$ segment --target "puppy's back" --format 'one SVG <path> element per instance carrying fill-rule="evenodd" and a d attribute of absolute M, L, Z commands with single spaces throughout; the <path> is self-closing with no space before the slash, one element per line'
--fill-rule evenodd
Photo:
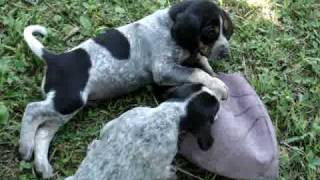
<path fill-rule="evenodd" d="M 101 138 L 87 154 L 76 173 L 72 178 L 78 180 L 87 179 L 130 180 L 153 179 L 163 179 L 169 175 L 169 171 L 168 167 L 175 155 L 177 150 L 177 123 L 171 118 L 177 118 L 170 109 L 164 111 L 163 107 L 158 108 L 137 107 L 125 113 L 118 118 L 112 121 L 105 126 L 101 134 Z"/>

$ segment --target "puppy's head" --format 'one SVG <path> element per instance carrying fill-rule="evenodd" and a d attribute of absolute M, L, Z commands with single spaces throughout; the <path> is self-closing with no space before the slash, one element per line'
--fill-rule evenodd
<path fill-rule="evenodd" d="M 192 134 L 197 138 L 197 141 L 200 148 L 205 151 L 209 149 L 213 145 L 214 140 L 211 134 L 211 127 L 215 119 L 220 106 L 219 102 L 209 89 L 200 84 L 184 84 L 186 85 L 179 86 L 169 90 L 167 94 L 169 98 L 183 99 L 187 101 L 186 110 L 186 115 L 181 119 L 180 124 L 180 130 L 188 132 Z"/>
<path fill-rule="evenodd" d="M 171 7 L 169 13 L 174 22 L 171 32 L 172 36 L 179 45 L 193 54 L 194 53 L 199 52 L 203 55 L 211 59 L 222 58 L 229 54 L 229 45 L 228 41 L 233 33 L 233 25 L 231 19 L 225 11 L 218 7 L 218 5 L 210 1 L 204 0 L 186 0 Z"/>

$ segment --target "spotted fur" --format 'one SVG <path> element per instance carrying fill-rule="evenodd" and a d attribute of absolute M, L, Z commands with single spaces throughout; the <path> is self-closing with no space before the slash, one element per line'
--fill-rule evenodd
<path fill-rule="evenodd" d="M 90 179 L 101 180 L 105 179 L 112 180 L 165 180 L 172 176 L 171 164 L 178 150 L 178 139 L 179 129 L 190 132 L 199 139 L 199 144 L 200 148 L 209 149 L 213 143 L 213 139 L 211 133 L 212 120 L 215 116 L 219 108 L 218 101 L 209 89 L 205 88 L 201 85 L 188 84 L 177 88 L 170 95 L 171 99 L 164 102 L 155 108 L 147 107 L 136 107 L 124 113 L 119 117 L 109 122 L 103 128 L 99 140 L 94 140 L 90 146 L 86 156 L 76 173 L 72 177 L 66 178 L 69 180 L 85 180 Z M 199 116 L 197 120 L 195 122 L 195 116 Z M 210 118 L 207 118 L 208 114 L 210 114 Z"/>
<path fill-rule="evenodd" d="M 35 38 L 34 33 L 47 34 L 45 27 L 37 25 L 28 26 L 24 32 L 24 37 L 29 47 L 37 56 L 45 61 L 47 65 L 47 70 L 42 84 L 45 100 L 28 104 L 23 116 L 19 144 L 19 151 L 23 159 L 30 160 L 35 147 L 35 156 L 36 170 L 46 177 L 52 177 L 52 168 L 44 154 L 48 152 L 49 145 L 56 131 L 90 101 L 95 101 L 108 98 L 113 98 L 133 91 L 153 82 L 159 85 L 177 85 L 185 83 L 201 83 L 211 89 L 219 100 L 227 98 L 227 88 L 223 82 L 216 78 L 209 76 L 212 69 L 206 59 L 197 52 L 186 49 L 178 43 L 177 39 L 172 35 L 173 27 L 179 22 L 169 14 L 170 9 L 160 10 L 140 20 L 117 28 L 111 29 L 96 37 L 88 39 L 70 50 L 59 54 L 54 53 L 45 48 L 42 43 Z M 208 71 L 184 66 L 181 64 L 194 52 L 201 57 L 199 61 Z M 188 7 L 208 5 L 207 1 L 194 1 Z M 187 13 L 189 9 L 178 9 L 176 14 Z M 220 15 L 214 19 L 222 19 Z M 179 3 L 171 8 L 180 6 Z M 215 17 L 217 12 L 210 15 Z M 37 148 L 34 144 L 41 144 Z M 211 3 L 210 7 L 217 6 Z M 200 18 L 200 14 L 194 16 Z M 220 33 L 219 38 L 224 34 Z"/>

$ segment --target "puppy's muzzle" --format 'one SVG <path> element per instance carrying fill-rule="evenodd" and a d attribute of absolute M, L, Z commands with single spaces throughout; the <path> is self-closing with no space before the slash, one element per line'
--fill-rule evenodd
<path fill-rule="evenodd" d="M 222 59 L 228 57 L 230 52 L 228 47 L 224 46 L 220 46 L 218 49 L 218 55 L 217 55 L 219 59 Z"/>

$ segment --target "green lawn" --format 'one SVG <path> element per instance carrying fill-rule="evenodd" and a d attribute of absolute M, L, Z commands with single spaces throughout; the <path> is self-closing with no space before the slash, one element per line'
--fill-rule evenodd
<path fill-rule="evenodd" d="M 221 0 L 221 5 L 229 11 L 236 27 L 235 33 L 231 41 L 232 56 L 228 59 L 212 64 L 215 69 L 226 72 L 243 72 L 255 88 L 268 108 L 276 130 L 280 151 L 280 179 L 319 179 L 320 175 L 320 4 L 319 0 Z M 44 39 L 44 44 L 54 51 L 61 51 L 74 46 L 80 42 L 100 32 L 103 28 L 119 26 L 136 20 L 160 8 L 168 7 L 173 2 L 168 0 L 105 0 L 90 0 L 86 2 L 78 0 L 63 0 L 57 1 L 41 0 L 38 5 L 32 6 L 21 0 L 0 0 L 0 175 L 1 179 L 36 179 L 35 173 L 31 163 L 19 161 L 17 151 L 21 117 L 27 103 L 41 99 L 40 86 L 44 68 L 44 64 L 32 54 L 23 40 L 22 35 L 24 27 L 31 24 L 41 24 L 49 29 L 49 36 Z M 73 173 L 85 155 L 87 144 L 98 135 L 100 129 L 105 122 L 116 117 L 123 112 L 138 105 L 155 105 L 151 91 L 147 88 L 140 91 L 113 101 L 103 103 L 97 107 L 87 108 L 81 112 L 59 131 L 53 142 L 50 154 L 50 158 L 56 172 L 56 179 Z M 177 162 L 178 166 L 204 179 L 213 179 L 215 175 L 201 170 L 180 158 Z M 180 179 L 193 179 L 189 176 L 179 173 Z"/>

